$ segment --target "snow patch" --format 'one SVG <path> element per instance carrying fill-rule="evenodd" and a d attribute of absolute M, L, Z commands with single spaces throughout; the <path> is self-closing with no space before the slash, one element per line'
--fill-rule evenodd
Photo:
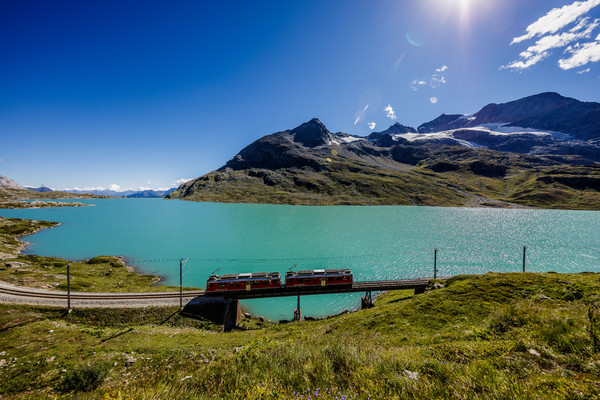
<path fill-rule="evenodd" d="M 350 136 L 337 136 L 330 140 L 327 141 L 327 145 L 340 145 L 344 143 L 349 143 L 361 140 L 366 140 L 365 138 Z"/>
<path fill-rule="evenodd" d="M 399 137 L 411 142 L 421 140 L 425 140 L 448 139 L 453 139 L 452 134 L 453 131 L 440 131 L 442 132 L 428 133 L 405 133 L 392 135 L 392 138 L 397 141 Z"/>
<path fill-rule="evenodd" d="M 461 139 L 453 139 L 455 140 L 460 144 L 466 147 L 473 148 L 487 148 L 487 146 L 484 146 L 476 143 Z"/>
<path fill-rule="evenodd" d="M 526 134 L 530 134 L 540 136 L 552 136 L 564 140 L 568 140 L 573 139 L 571 135 L 565 133 L 553 131 L 544 131 L 532 128 L 528 128 L 515 126 L 506 126 L 510 123 L 491 123 L 483 124 L 473 128 L 487 131 L 492 135 L 503 135 Z"/>

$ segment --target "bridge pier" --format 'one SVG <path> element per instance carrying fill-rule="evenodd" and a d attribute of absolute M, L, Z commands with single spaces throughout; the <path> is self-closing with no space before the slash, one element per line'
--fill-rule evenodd
<path fill-rule="evenodd" d="M 374 307 L 374 304 L 372 298 L 372 293 L 371 291 L 367 291 L 365 294 L 365 296 L 361 298 L 361 304 L 360 309 L 362 310 Z"/>
<path fill-rule="evenodd" d="M 230 298 L 222 296 L 198 296 L 189 302 L 182 310 L 181 315 L 194 318 L 202 318 L 223 326 L 223 331 L 228 332 L 234 329 L 241 320 L 242 316 L 241 310 L 238 299 Z"/>
<path fill-rule="evenodd" d="M 421 286 L 423 287 L 417 287 L 414 289 L 414 293 L 415 295 L 420 294 L 426 293 L 425 292 L 426 286 Z"/>
<path fill-rule="evenodd" d="M 225 306 L 224 316 L 223 321 L 223 332 L 229 332 L 234 329 L 241 320 L 242 315 L 238 299 L 226 299 Z"/>
<path fill-rule="evenodd" d="M 297 307 L 294 311 L 294 321 L 301 321 L 302 319 L 302 317 L 300 305 L 300 297 L 298 294 L 297 301 Z"/>

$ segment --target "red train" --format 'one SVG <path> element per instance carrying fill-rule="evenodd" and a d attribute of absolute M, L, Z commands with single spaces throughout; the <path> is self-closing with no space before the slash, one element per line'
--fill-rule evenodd
<path fill-rule="evenodd" d="M 286 272 L 285 283 L 285 287 L 294 287 L 298 288 L 305 287 L 334 286 L 338 287 L 345 286 L 352 286 L 353 278 L 352 272 L 348 269 L 316 269 L 314 270 L 290 271 Z"/>
<path fill-rule="evenodd" d="M 264 273 L 266 272 L 219 275 L 211 275 L 207 281 L 206 292 L 213 292 L 254 291 L 270 290 L 283 287 L 306 288 L 324 287 L 326 286 L 345 287 L 352 286 L 353 278 L 352 272 L 348 269 L 314 269 L 316 270 L 287 271 L 284 286 L 281 281 L 281 276 L 279 272 Z"/>
<path fill-rule="evenodd" d="M 281 277 L 279 272 L 273 272 L 269 273 L 261 272 L 256 273 L 250 273 L 218 275 L 211 275 L 207 281 L 206 290 L 208 292 L 218 292 L 223 291 L 227 292 L 234 291 L 250 291 L 281 288 Z"/>

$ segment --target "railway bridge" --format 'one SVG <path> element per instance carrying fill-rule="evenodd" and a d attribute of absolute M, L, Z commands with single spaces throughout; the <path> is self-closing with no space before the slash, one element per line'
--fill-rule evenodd
<path fill-rule="evenodd" d="M 372 306 L 372 292 L 396 290 L 414 290 L 416 294 L 423 293 L 428 285 L 430 278 L 420 278 L 418 279 L 390 280 L 372 281 L 361 281 L 353 282 L 351 286 L 338 287 L 334 286 L 298 287 L 282 287 L 273 289 L 227 292 L 205 292 L 203 296 L 199 296 L 190 301 L 183 310 L 187 313 L 200 315 L 223 325 L 225 332 L 233 329 L 241 319 L 241 311 L 239 305 L 239 300 L 248 299 L 282 297 L 298 297 L 298 304 L 294 314 L 294 319 L 301 320 L 300 296 L 360 292 L 365 294 L 361 302 L 361 308 Z"/>
<path fill-rule="evenodd" d="M 370 281 L 363 281 L 353 282 L 351 286 L 340 287 L 330 286 L 304 287 L 283 287 L 274 289 L 231 292 L 206 292 L 202 290 L 193 290 L 164 292 L 108 293 L 70 292 L 22 287 L 4 283 L 0 283 L 0 303 L 14 303 L 57 306 L 67 306 L 69 311 L 72 305 L 76 307 L 112 307 L 112 308 L 180 305 L 184 314 L 193 315 L 198 315 L 223 325 L 225 332 L 233 329 L 242 318 L 238 300 L 260 298 L 283 297 L 298 297 L 298 306 L 295 313 L 295 319 L 301 319 L 300 304 L 300 296 L 360 292 L 365 293 L 362 302 L 362 307 L 372 306 L 371 292 L 414 289 L 415 294 L 424 292 L 429 282 L 430 278 L 415 279 Z"/>

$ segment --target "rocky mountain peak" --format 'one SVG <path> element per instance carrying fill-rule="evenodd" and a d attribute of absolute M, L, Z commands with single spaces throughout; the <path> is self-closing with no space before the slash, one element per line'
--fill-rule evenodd
<path fill-rule="evenodd" d="M 383 134 L 388 134 L 393 135 L 391 134 L 412 133 L 416 133 L 417 131 L 415 128 L 403 125 L 398 122 L 396 122 L 396 123 L 392 125 L 387 129 L 386 130 L 381 132 Z"/>
<path fill-rule="evenodd" d="M 25 189 L 25 188 L 18 184 L 16 182 L 9 178 L 2 176 L 0 176 L 0 187 L 4 188 L 15 189 Z"/>
<path fill-rule="evenodd" d="M 313 147 L 330 144 L 333 139 L 333 135 L 331 133 L 319 119 L 314 118 L 309 121 L 291 130 L 290 133 L 293 137 L 294 142 L 299 143 L 307 147 Z"/>

